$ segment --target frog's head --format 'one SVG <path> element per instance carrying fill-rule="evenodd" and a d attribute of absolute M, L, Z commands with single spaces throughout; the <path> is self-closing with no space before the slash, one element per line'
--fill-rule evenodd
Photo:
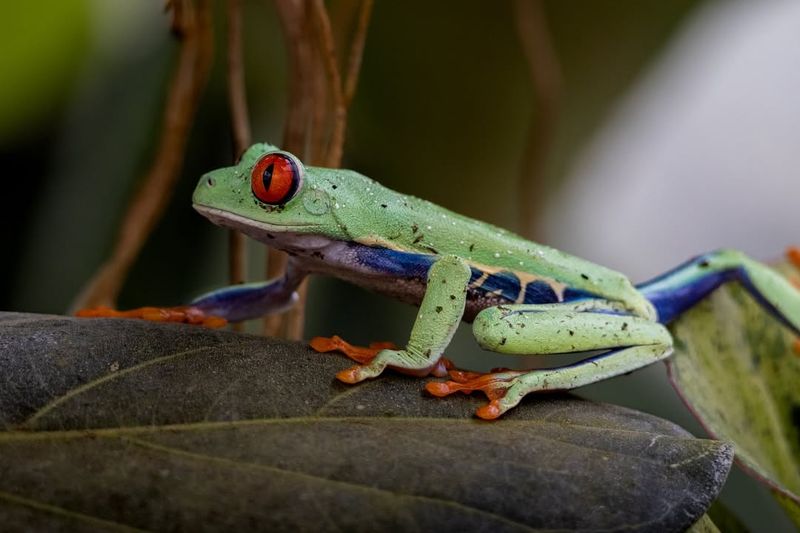
<path fill-rule="evenodd" d="M 298 245 L 310 237 L 342 238 L 341 227 L 332 213 L 332 201 L 323 184 L 329 169 L 307 168 L 293 155 L 270 145 L 261 143 L 248 148 L 236 166 L 219 169 L 203 175 L 194 191 L 193 204 L 195 209 L 216 224 L 239 230 L 262 242 L 277 244 L 282 240 Z"/>

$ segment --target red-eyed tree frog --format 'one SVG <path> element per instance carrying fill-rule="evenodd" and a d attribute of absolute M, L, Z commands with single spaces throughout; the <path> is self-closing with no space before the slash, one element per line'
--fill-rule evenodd
<path fill-rule="evenodd" d="M 734 250 L 721 250 L 701 255 L 646 283 L 634 286 L 624 275 L 557 250 L 524 239 L 501 228 L 462 216 L 426 201 L 390 190 L 355 171 L 304 166 L 294 155 L 267 144 L 257 144 L 248 149 L 236 166 L 216 170 L 202 176 L 193 196 L 194 209 L 216 224 L 238 230 L 290 255 L 286 271 L 279 279 L 224 288 L 199 297 L 189 307 L 172 311 L 179 321 L 217 317 L 236 322 L 287 309 L 295 300 L 295 289 L 308 274 L 331 275 L 420 307 L 406 347 L 364 353 L 343 343 L 338 346 L 362 364 L 339 373 L 337 378 L 350 384 L 376 377 L 388 367 L 417 375 L 443 375 L 442 355 L 461 320 L 471 322 L 475 338 L 482 347 L 505 354 L 540 355 L 595 351 L 602 352 L 565 367 L 525 371 L 500 371 L 483 375 L 451 371 L 452 381 L 428 383 L 427 388 L 434 396 L 481 389 L 491 401 L 476 412 L 483 419 L 498 418 L 530 392 L 571 389 L 638 369 L 671 355 L 673 340 L 665 325 L 726 281 L 740 281 L 767 310 L 800 335 L 800 292 L 772 269 Z M 316 347 L 322 351 L 338 344 L 317 339 Z"/>

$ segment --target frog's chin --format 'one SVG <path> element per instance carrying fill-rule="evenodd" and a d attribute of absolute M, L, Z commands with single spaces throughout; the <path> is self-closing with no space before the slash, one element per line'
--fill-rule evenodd
<path fill-rule="evenodd" d="M 304 242 L 319 236 L 326 243 L 331 240 L 315 234 L 314 230 L 317 226 L 312 224 L 296 225 L 286 225 L 272 224 L 254 220 L 225 210 L 194 203 L 193 208 L 216 225 L 237 230 L 259 241 L 272 244 L 278 244 L 285 240 L 287 244 L 297 243 L 301 239 L 306 247 L 314 243 Z"/>

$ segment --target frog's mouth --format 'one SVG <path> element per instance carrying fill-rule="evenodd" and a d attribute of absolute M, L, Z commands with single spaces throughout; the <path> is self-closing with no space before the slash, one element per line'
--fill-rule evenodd
<path fill-rule="evenodd" d="M 193 208 L 202 215 L 207 218 L 213 223 L 220 226 L 238 230 L 260 241 L 269 242 L 269 240 L 275 238 L 275 234 L 306 234 L 312 231 L 318 225 L 310 224 L 273 224 L 255 220 L 227 211 L 207 206 L 200 204 L 194 203 Z"/>

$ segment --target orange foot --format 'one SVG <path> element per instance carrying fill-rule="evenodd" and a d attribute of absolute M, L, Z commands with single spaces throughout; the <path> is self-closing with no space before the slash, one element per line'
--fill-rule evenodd
<path fill-rule="evenodd" d="M 400 348 L 392 342 L 372 342 L 368 347 L 356 346 L 350 344 L 338 336 L 331 337 L 313 337 L 309 343 L 312 349 L 320 353 L 331 352 L 337 352 L 342 353 L 352 360 L 361 364 L 369 364 L 381 350 L 388 349 L 392 350 Z M 422 377 L 429 375 L 437 377 L 444 377 L 453 366 L 452 362 L 443 357 L 432 367 L 423 372 L 397 368 L 393 368 L 400 372 Z M 337 373 L 337 378 L 341 381 L 348 383 L 355 383 L 356 381 L 352 376 L 355 367 Z"/>
<path fill-rule="evenodd" d="M 101 307 L 79 310 L 75 315 L 79 317 L 86 317 L 135 318 L 159 322 L 176 322 L 201 325 L 210 328 L 219 328 L 227 325 L 227 320 L 221 317 L 206 314 L 199 309 L 191 306 L 169 307 L 143 307 L 124 311 L 120 311 L 107 307 Z"/>
<path fill-rule="evenodd" d="M 796 356 L 800 357 L 800 338 L 794 341 L 793 348 L 795 355 L 798 355 Z"/>
<path fill-rule="evenodd" d="M 514 371 L 502 369 L 496 369 L 489 373 L 466 372 L 452 369 L 449 373 L 452 381 L 440 382 L 429 382 L 426 386 L 426 390 L 431 394 L 438 397 L 443 397 L 459 391 L 465 394 L 470 394 L 474 391 L 478 390 L 484 393 L 490 401 L 487 405 L 483 406 L 476 410 L 476 415 L 485 420 L 492 420 L 501 416 L 507 409 L 501 405 L 500 400 L 505 396 L 508 389 L 513 383 L 515 378 L 526 373 L 522 371 Z"/>

